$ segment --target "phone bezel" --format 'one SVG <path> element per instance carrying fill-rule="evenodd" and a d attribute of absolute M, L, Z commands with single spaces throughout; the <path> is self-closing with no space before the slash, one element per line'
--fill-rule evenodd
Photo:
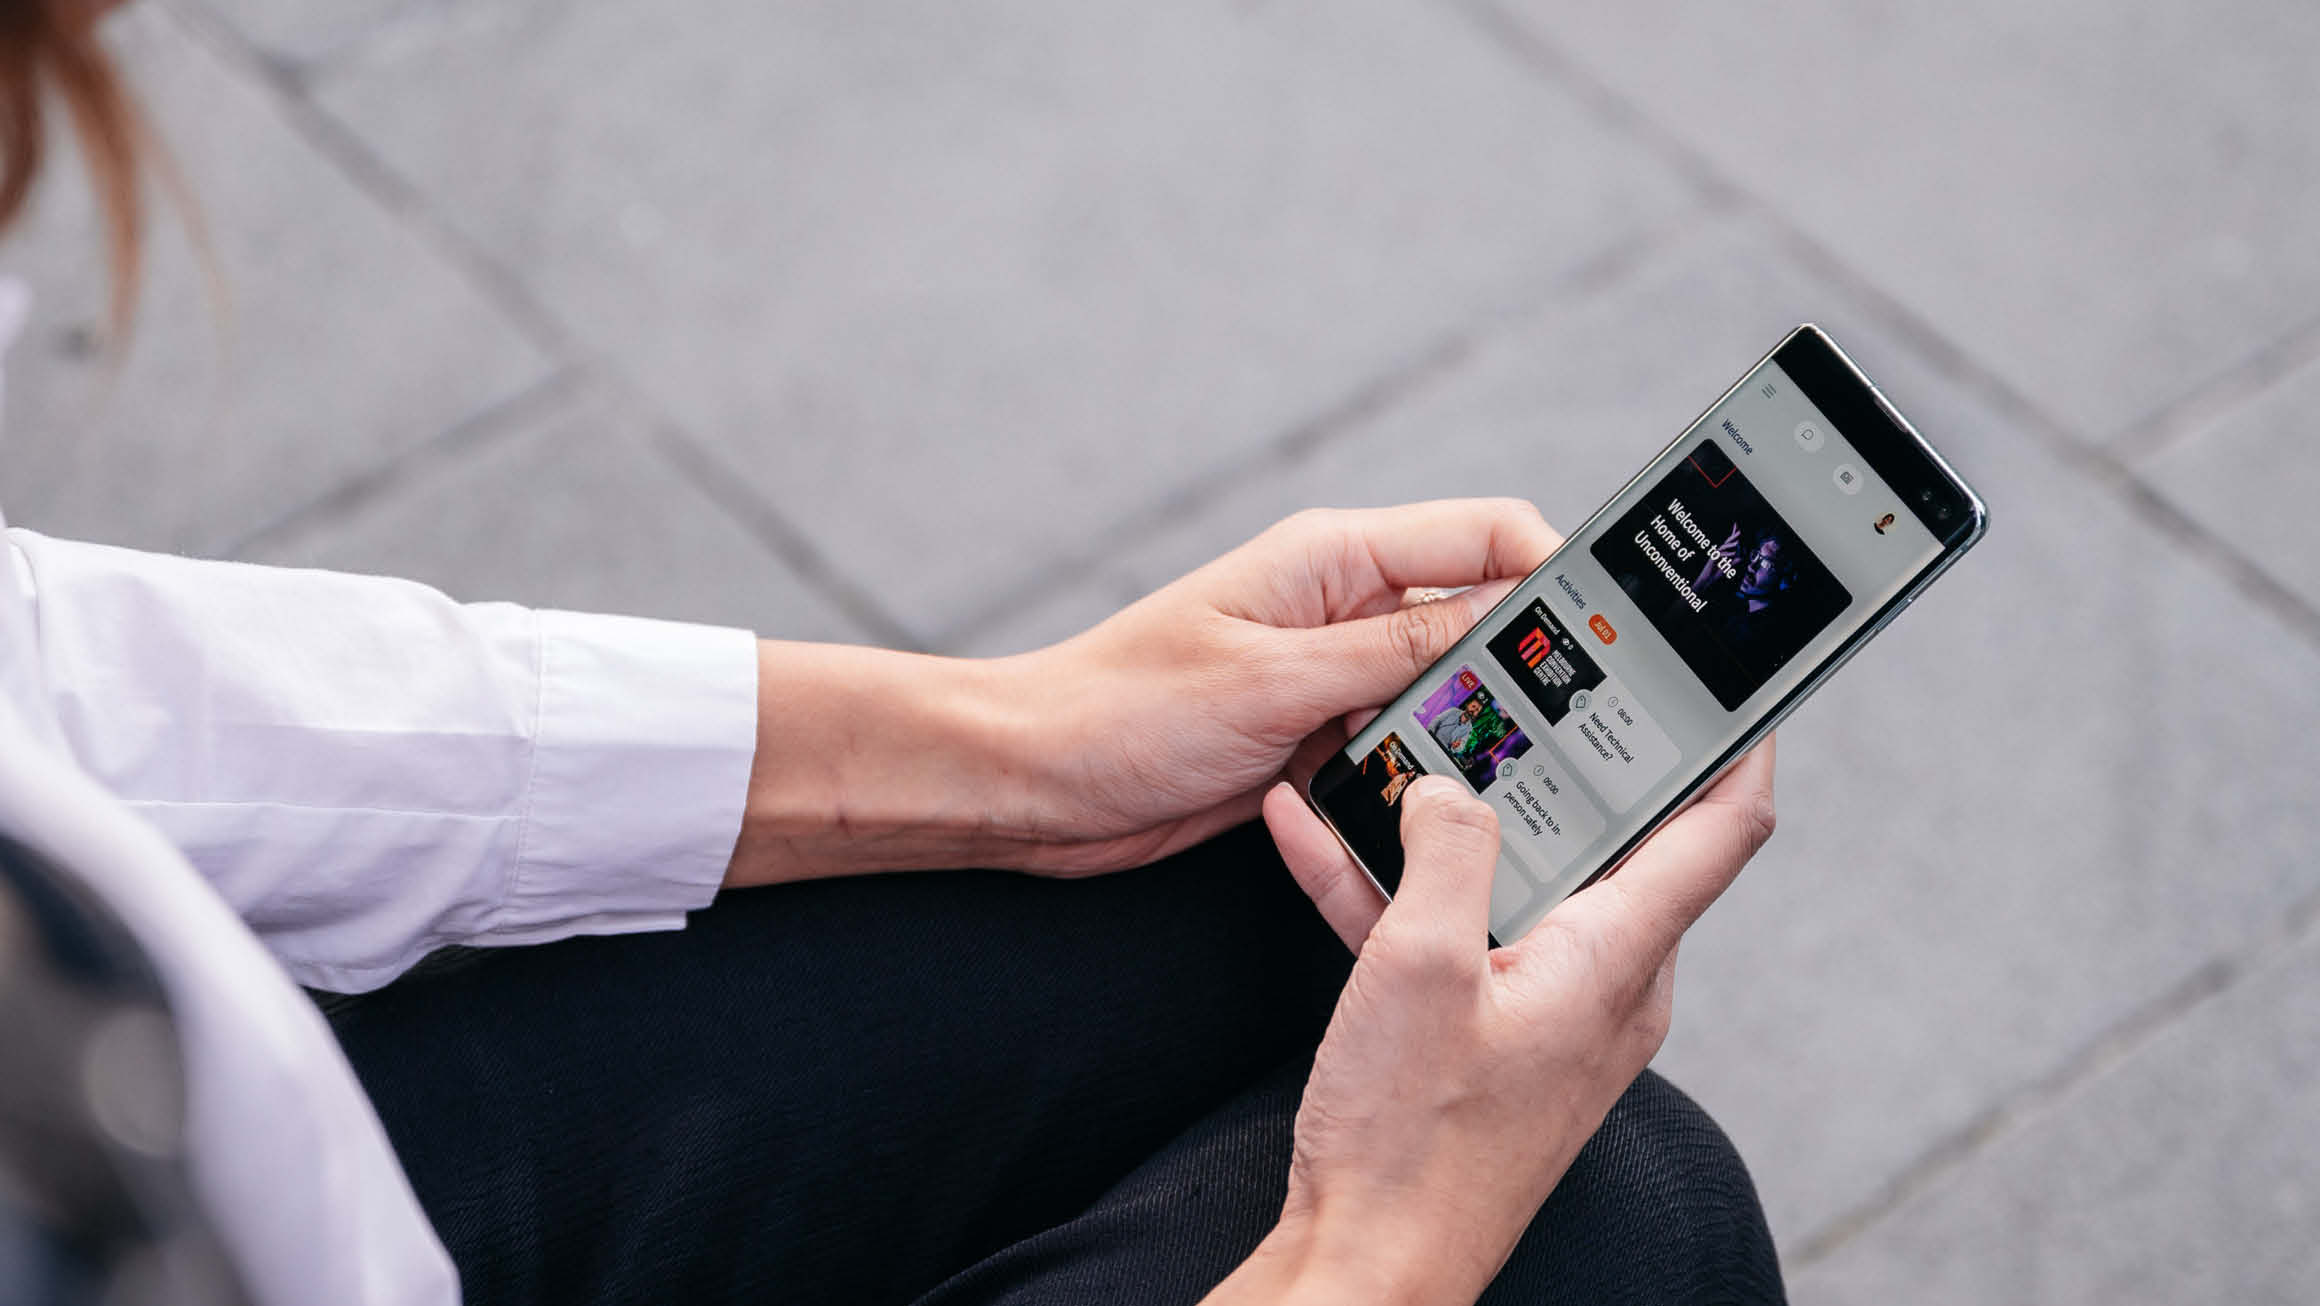
<path fill-rule="evenodd" d="M 1987 533 L 1988 515 L 1984 502 L 1823 330 L 1810 322 L 1799 326 L 1749 368 L 1614 493 L 1531 575 L 1534 579 L 1583 538 L 1680 444 L 1695 437 L 1701 421 L 1734 394 L 1768 361 L 1778 363 L 1793 384 L 1825 415 L 1942 545 L 1941 551 L 1889 600 L 1816 664 L 1805 679 L 1765 709 L 1734 744 L 1701 769 L 1689 783 L 1571 891 L 1576 893 L 1613 873 L 1643 843 L 1706 790 Z M 1401 877 L 1401 848 L 1394 844 L 1388 857 L 1367 855 L 1350 840 L 1327 805 L 1327 796 L 1357 775 L 1356 765 L 1340 747 L 1305 784 L 1303 796 L 1378 889 L 1390 898 Z M 1524 599 L 1527 579 L 1476 624 L 1491 625 Z M 1417 679 L 1436 676 L 1456 654 L 1453 649 Z"/>

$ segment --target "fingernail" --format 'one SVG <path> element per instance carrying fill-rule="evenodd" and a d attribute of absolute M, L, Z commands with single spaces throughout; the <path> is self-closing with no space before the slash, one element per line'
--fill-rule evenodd
<path fill-rule="evenodd" d="M 1414 781 L 1409 787 L 1408 796 L 1416 799 L 1457 798 L 1464 796 L 1464 789 L 1446 777 L 1426 774 Z"/>

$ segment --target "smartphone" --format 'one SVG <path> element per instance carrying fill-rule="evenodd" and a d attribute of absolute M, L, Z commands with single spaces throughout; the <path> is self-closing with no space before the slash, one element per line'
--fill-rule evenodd
<path fill-rule="evenodd" d="M 1418 774 L 1453 775 L 1497 809 L 1502 837 L 1489 914 L 1494 943 L 1522 937 L 1556 904 L 1609 871 L 1736 761 L 1986 533 L 1985 504 L 1820 328 L 1800 325 L 1602 507 L 1443 658 L 1323 765 L 1307 786 L 1308 800 L 1388 896 L 1402 875 L 1399 798 Z"/>

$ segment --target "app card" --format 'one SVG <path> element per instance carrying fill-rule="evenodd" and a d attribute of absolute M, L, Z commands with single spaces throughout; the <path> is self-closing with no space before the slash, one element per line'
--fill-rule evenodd
<path fill-rule="evenodd" d="M 1529 750 L 1531 742 L 1470 666 L 1462 666 L 1424 700 L 1414 712 L 1414 718 L 1475 791 L 1482 792 Z"/>
<path fill-rule="evenodd" d="M 1542 599 L 1533 598 L 1529 608 L 1491 638 L 1486 645 L 1528 699 L 1539 709 L 1550 726 L 1559 725 L 1568 713 L 1572 694 L 1597 689 L 1605 675 L 1577 639 L 1559 622 Z"/>
<path fill-rule="evenodd" d="M 1680 750 L 1616 677 L 1606 677 L 1593 689 L 1572 694 L 1569 713 L 1551 734 L 1577 771 L 1613 811 L 1624 812 L 1670 772 L 1680 759 Z"/>
<path fill-rule="evenodd" d="M 1551 875 L 1566 868 L 1604 831 L 1605 823 L 1595 806 L 1583 794 L 1548 749 L 1538 749 L 1515 766 L 1511 775 L 1504 776 L 1491 796 L 1501 809 L 1501 832 L 1509 841 L 1526 847 Z"/>

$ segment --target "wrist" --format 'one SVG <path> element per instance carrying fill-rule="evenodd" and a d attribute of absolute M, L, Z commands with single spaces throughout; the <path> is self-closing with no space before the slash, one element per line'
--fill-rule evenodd
<path fill-rule="evenodd" d="M 1036 834 L 1025 817 L 1038 810 L 1023 696 L 1012 691 L 1005 663 L 845 646 L 763 641 L 759 645 L 758 733 L 743 821 L 726 881 L 730 886 L 881 871 L 1009 864 L 1008 853 Z"/>
<path fill-rule="evenodd" d="M 1476 1283 L 1454 1266 L 1442 1265 L 1416 1227 L 1383 1219 L 1355 1227 L 1353 1222 L 1321 1219 L 1315 1212 L 1291 1210 L 1243 1264 L 1206 1299 L 1211 1306 L 1263 1303 L 1301 1306 L 1305 1303 L 1369 1306 L 1437 1306 L 1441 1303 L 1472 1303 L 1489 1280 L 1487 1269 Z"/>

